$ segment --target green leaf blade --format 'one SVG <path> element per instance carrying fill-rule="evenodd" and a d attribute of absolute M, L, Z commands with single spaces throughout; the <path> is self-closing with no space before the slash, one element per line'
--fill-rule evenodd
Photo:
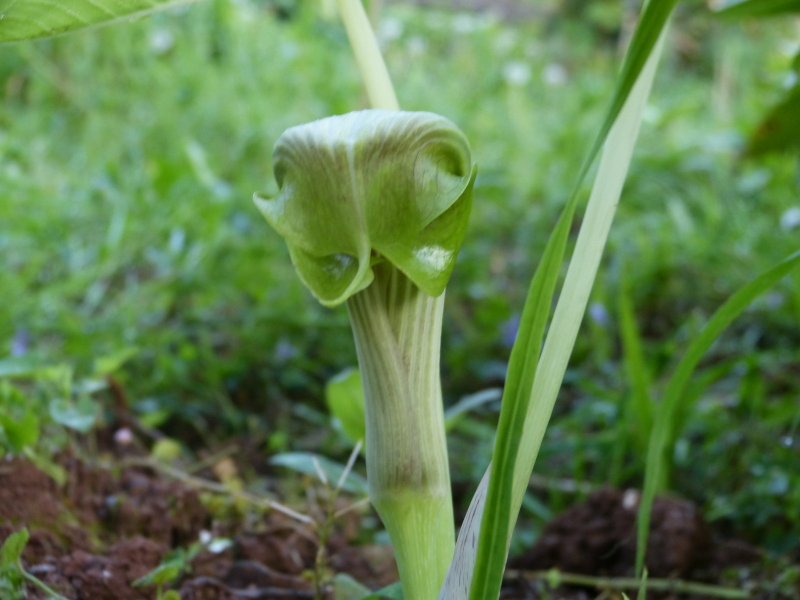
<path fill-rule="evenodd" d="M 29 534 L 27 529 L 24 528 L 19 531 L 11 534 L 4 542 L 0 552 L 0 571 L 4 571 L 19 563 L 23 551 L 29 539 Z"/>
<path fill-rule="evenodd" d="M 648 3 L 633 40 L 607 117 L 578 176 L 573 193 L 564 211 L 564 223 L 560 222 L 551 239 L 555 249 L 561 246 L 554 241 L 562 235 L 561 227 L 569 229 L 579 189 L 589 167 L 606 141 L 606 147 L 573 258 L 541 357 L 535 367 L 535 377 L 530 373 L 517 376 L 509 367 L 512 390 L 518 377 L 527 397 L 511 392 L 508 399 L 518 398 L 501 409 L 501 424 L 506 411 L 508 427 L 499 431 L 487 490 L 483 490 L 483 481 L 476 495 L 486 493 L 485 508 L 480 501 L 469 508 L 474 519 L 482 519 L 478 548 L 471 550 L 462 544 L 463 528 L 453 566 L 439 596 L 440 600 L 456 600 L 469 596 L 471 600 L 495 600 L 499 594 L 507 553 L 509 535 L 518 514 L 527 485 L 580 325 L 622 188 L 664 40 L 664 29 L 676 1 Z M 520 336 L 517 342 L 522 347 L 538 337 L 538 319 L 547 319 L 551 294 L 532 303 L 540 306 L 544 314 L 528 322 L 532 337 Z M 544 271 L 562 263 L 562 251 L 554 253 L 559 260 L 539 267 Z M 468 572 L 473 568 L 471 586 L 463 584 Z M 508 435 L 512 443 L 505 446 L 504 435 Z M 475 535 L 472 527 L 466 535 Z"/>
<path fill-rule="evenodd" d="M 789 13 L 800 12 L 800 0 L 744 0 L 737 2 L 728 2 L 721 8 L 716 10 L 720 16 L 731 18 L 762 17 L 766 17 Z"/>
<path fill-rule="evenodd" d="M 665 451 L 672 433 L 673 424 L 677 409 L 691 377 L 703 356 L 722 332 L 735 319 L 758 297 L 794 269 L 800 265 L 800 250 L 757 277 L 734 294 L 717 310 L 698 337 L 692 342 L 676 369 L 668 384 L 657 412 L 648 448 L 644 489 L 639 509 L 638 519 L 636 569 L 637 576 L 641 574 L 644 564 L 651 512 L 658 484 L 665 475 Z"/>
<path fill-rule="evenodd" d="M 23 452 L 27 448 L 31 448 L 35 447 L 39 439 L 40 431 L 39 420 L 34 411 L 28 409 L 20 419 L 13 419 L 9 416 L 5 414 L 0 414 L 0 427 L 4 432 L 7 440 L 11 447 L 12 451 L 18 454 Z"/>
<path fill-rule="evenodd" d="M 518 337 L 511 354 L 504 392 L 489 484 L 480 535 L 470 596 L 472 600 L 495 597 L 499 594 L 505 561 L 509 531 L 513 528 L 512 516 L 514 467 L 523 434 L 525 419 L 530 403 L 530 392 L 538 362 L 547 321 L 577 202 L 577 194 L 571 200 L 562 214 L 544 252 L 543 257 L 532 280 L 520 323 Z"/>
<path fill-rule="evenodd" d="M 679 0 L 655 0 L 647 3 L 630 43 L 614 93 L 604 121 L 580 170 L 573 192 L 577 193 L 590 168 L 601 149 L 614 123 L 619 115 L 647 61 L 654 49 L 658 40 Z"/>
<path fill-rule="evenodd" d="M 49 414 L 54 421 L 64 426 L 82 433 L 86 433 L 92 429 L 96 422 L 98 406 L 88 395 L 80 395 L 77 400 L 73 402 L 62 398 L 53 398 L 49 404 Z"/>
<path fill-rule="evenodd" d="M 641 451 L 645 451 L 649 434 L 651 430 L 654 410 L 649 391 L 651 383 L 642 345 L 641 338 L 637 325 L 635 315 L 626 281 L 621 286 L 619 301 L 619 312 L 624 366 L 630 389 L 630 401 L 626 411 L 629 420 L 636 425 L 636 441 Z"/>
<path fill-rule="evenodd" d="M 333 482 L 338 481 L 346 467 L 324 457 L 304 452 L 292 452 L 275 455 L 269 461 L 272 465 L 285 467 L 316 478 L 318 474 L 314 461 L 316 460 L 328 479 Z M 368 495 L 368 485 L 366 479 L 357 473 L 350 471 L 342 489 L 352 493 Z"/>
<path fill-rule="evenodd" d="M 78 29 L 102 25 L 128 18 L 133 18 L 177 6 L 189 4 L 198 0 L 55 0 L 46 4 L 39 0 L 0 0 L 0 43 L 54 36 Z"/>

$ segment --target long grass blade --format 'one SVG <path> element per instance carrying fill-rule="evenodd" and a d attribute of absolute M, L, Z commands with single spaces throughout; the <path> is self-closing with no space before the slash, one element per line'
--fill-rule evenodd
<path fill-rule="evenodd" d="M 646 4 L 629 46 L 618 81 L 603 123 L 579 172 L 572 195 L 577 194 L 591 166 L 601 149 L 630 94 L 633 87 L 654 49 L 659 37 L 666 26 L 668 20 L 679 0 L 652 0 Z"/>
<path fill-rule="evenodd" d="M 637 600 L 647 600 L 647 584 L 648 574 L 646 568 L 641 577 L 641 585 L 638 592 L 637 596 Z"/>
<path fill-rule="evenodd" d="M 630 295 L 627 276 L 623 267 L 618 302 L 618 312 L 624 369 L 629 389 L 627 396 L 621 403 L 619 421 L 616 427 L 615 442 L 610 462 L 609 479 L 612 485 L 620 485 L 623 479 L 623 468 L 626 455 L 631 446 L 637 457 L 645 455 L 651 427 L 654 409 L 649 393 L 651 382 L 649 371 L 643 352 L 640 333 L 638 328 Z"/>
<path fill-rule="evenodd" d="M 649 445 L 647 458 L 644 489 L 639 509 L 638 520 L 636 568 L 637 577 L 641 574 L 644 564 L 652 506 L 659 481 L 662 479 L 665 462 L 665 451 L 670 437 L 677 408 L 693 373 L 703 356 L 723 330 L 736 318 L 759 296 L 800 264 L 800 250 L 759 276 L 735 293 L 717 310 L 699 336 L 692 342 L 670 380 L 656 414 L 655 423 Z"/>
<path fill-rule="evenodd" d="M 647 99 L 652 85 L 665 38 L 663 31 L 659 43 L 649 60 L 628 101 L 609 135 L 575 248 L 536 373 L 514 470 L 513 515 L 517 515 L 556 399 L 571 355 L 599 266 L 627 173 Z"/>
<path fill-rule="evenodd" d="M 505 385 L 493 459 L 493 475 L 490 479 L 486 502 L 487 509 L 483 514 L 474 578 L 474 582 L 483 582 L 483 586 L 473 584 L 471 595 L 472 599 L 492 597 L 491 585 L 495 587 L 498 594 L 505 560 L 509 531 L 513 524 L 511 511 L 514 468 L 530 401 L 530 396 L 551 304 L 577 201 L 577 194 L 569 203 L 560 218 L 547 244 L 541 261 L 532 281 L 520 323 L 518 336 L 512 351 Z M 499 569 L 500 583 L 496 578 Z"/>
<path fill-rule="evenodd" d="M 499 593 L 507 553 L 508 539 L 516 520 L 527 484 L 582 318 L 629 164 L 646 100 L 649 94 L 663 41 L 663 30 L 670 12 L 662 13 L 663 7 L 674 2 L 648 4 L 627 56 L 620 82 L 606 120 L 586 162 L 579 173 L 578 183 L 549 241 L 532 283 L 524 311 L 518 339 L 513 350 L 508 373 L 485 510 L 477 510 L 474 499 L 469 511 L 483 512 L 477 549 L 474 525 L 460 534 L 455 559 L 439 598 L 464 598 L 468 593 L 471 600 L 493 600 Z M 581 183 L 608 134 L 608 140 L 572 262 L 540 363 L 539 350 L 554 291 L 556 278 L 561 265 Z M 471 563 L 475 565 L 471 586 L 464 583 Z M 472 537 L 472 544 L 461 544 L 464 535 Z M 650 53 L 659 41 L 658 51 Z"/>
<path fill-rule="evenodd" d="M 733 18 L 748 17 L 762 17 L 773 16 L 786 13 L 800 12 L 800 0 L 745 0 L 738 2 L 729 2 L 717 9 L 720 16 Z"/>
<path fill-rule="evenodd" d="M 649 393 L 651 383 L 647 365 L 642 347 L 641 337 L 637 325 L 634 311 L 627 282 L 624 278 L 620 289 L 619 308 L 620 329 L 625 370 L 630 389 L 631 396 L 630 405 L 627 410 L 628 418 L 637 425 L 634 434 L 639 450 L 645 451 L 652 424 L 654 408 Z"/>

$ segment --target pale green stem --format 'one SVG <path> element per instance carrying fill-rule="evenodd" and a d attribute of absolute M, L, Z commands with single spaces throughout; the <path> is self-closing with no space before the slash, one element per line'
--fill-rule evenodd
<path fill-rule="evenodd" d="M 507 579 L 539 580 L 547 582 L 553 587 L 563 584 L 595 587 L 599 589 L 630 589 L 634 590 L 643 588 L 643 580 L 639 578 L 621 577 L 601 577 L 561 572 L 554 569 L 547 571 L 528 571 L 507 569 L 504 576 Z M 689 594 L 697 596 L 722 598 L 730 600 L 745 600 L 751 596 L 747 590 L 674 579 L 654 579 L 648 578 L 645 583 L 647 591 L 664 591 L 676 594 Z"/>
<path fill-rule="evenodd" d="M 383 0 L 370 0 L 369 7 L 369 19 L 374 31 L 377 29 L 379 25 L 381 12 L 382 8 Z"/>
<path fill-rule="evenodd" d="M 53 600 L 67 600 L 66 598 L 53 590 L 43 582 L 36 577 L 30 574 L 22 567 L 21 563 L 18 562 L 18 566 L 24 578 L 26 579 L 38 587 L 44 592 Z"/>
<path fill-rule="evenodd" d="M 406 600 L 429 600 L 436 597 L 454 553 L 455 534 L 439 370 L 443 297 L 433 298 L 424 294 L 406 277 L 391 265 L 384 264 L 377 267 L 375 280 L 369 287 L 348 299 L 347 306 L 355 339 L 365 396 L 367 473 L 371 500 L 387 529 L 394 548 Z"/>
<path fill-rule="evenodd" d="M 339 8 L 345 28 L 367 91 L 368 98 L 372 107 L 390 110 L 399 110 L 399 104 L 376 38 L 361 0 L 337 0 Z"/>

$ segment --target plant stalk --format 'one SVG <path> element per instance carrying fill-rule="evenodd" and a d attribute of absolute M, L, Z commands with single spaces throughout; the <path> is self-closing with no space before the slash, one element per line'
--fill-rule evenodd
<path fill-rule="evenodd" d="M 365 393 L 367 475 L 371 500 L 387 529 L 395 551 L 405 598 L 409 600 L 428 600 L 437 596 L 454 553 L 455 533 L 439 370 L 442 314 L 444 295 L 434 299 L 423 293 L 395 267 L 385 263 L 375 267 L 375 282 L 347 300 Z"/>
<path fill-rule="evenodd" d="M 362 4 L 361 0 L 337 0 L 339 9 L 359 70 L 362 75 L 371 107 L 389 110 L 399 110 L 399 104 L 376 38 L 367 15 Z"/>
<path fill-rule="evenodd" d="M 370 498 L 389 533 L 395 553 L 405 598 L 409 600 L 429 600 L 437 596 L 454 555 L 455 529 L 445 433 L 439 366 L 444 295 L 434 298 L 423 293 L 395 267 L 386 263 L 375 266 L 375 282 L 346 301 L 354 336 L 365 396 L 367 470 Z M 361 0 L 336 0 L 372 107 L 399 111 L 399 104 L 376 38 Z"/>

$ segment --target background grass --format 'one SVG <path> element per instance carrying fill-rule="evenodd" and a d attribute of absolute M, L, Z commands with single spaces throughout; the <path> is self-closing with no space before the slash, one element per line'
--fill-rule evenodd
<path fill-rule="evenodd" d="M 66 364 L 78 379 L 90 375 L 95 361 L 132 347 L 134 354 L 117 373 L 135 412 L 190 447 L 213 446 L 230 437 L 246 437 L 265 453 L 317 448 L 335 458 L 347 452 L 347 442 L 330 427 L 323 399 L 324 381 L 356 360 L 346 312 L 321 308 L 301 287 L 280 238 L 267 227 L 250 200 L 253 191 L 275 189 L 269 160 L 275 139 L 289 126 L 366 105 L 343 29 L 314 3 L 274 5 L 248 1 L 215 0 L 128 24 L 0 49 L 0 354 L 36 355 L 47 364 Z M 594 295 L 536 472 L 596 484 L 641 485 L 643 459 L 636 422 L 624 417 L 631 390 L 620 339 L 620 285 L 624 279 L 641 337 L 654 401 L 686 345 L 713 311 L 737 288 L 800 246 L 800 227 L 781 227 L 781 218 L 800 203 L 797 156 L 775 155 L 756 160 L 739 157 L 746 135 L 782 93 L 799 34 L 789 21 L 723 25 L 699 8 L 683 9 L 673 29 Z M 514 20 L 399 4 L 387 5 L 379 29 L 402 107 L 438 112 L 455 121 L 470 138 L 480 168 L 473 217 L 448 294 L 443 351 L 444 393 L 448 404 L 469 393 L 501 384 L 528 282 L 610 94 L 618 65 L 620 35 L 617 3 L 595 1 L 583 9 L 555 5 L 531 19 Z M 672 488 L 703 504 L 710 519 L 775 551 L 798 551 L 800 536 L 800 412 L 800 276 L 795 274 L 754 305 L 714 346 L 693 389 L 694 397 L 676 441 Z M 460 422 L 451 440 L 455 484 L 473 488 L 490 456 L 496 416 L 491 405 Z M 31 401 L 44 407 L 59 392 L 50 385 L 23 385 L 20 394 L 0 393 L 0 407 L 11 413 Z M 552 493 L 529 498 L 526 537 L 572 498 Z M 55 427 L 43 407 L 41 418 L 46 429 Z"/>

